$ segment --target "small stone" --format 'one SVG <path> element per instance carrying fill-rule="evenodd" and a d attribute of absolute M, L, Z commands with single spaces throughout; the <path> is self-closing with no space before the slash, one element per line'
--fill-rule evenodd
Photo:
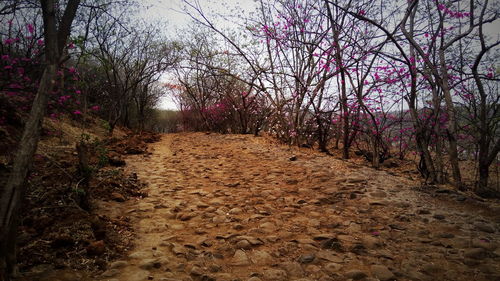
<path fill-rule="evenodd" d="M 216 264 L 212 264 L 208 266 L 209 271 L 215 273 L 215 272 L 219 272 L 223 269 L 222 268 L 220 265 Z"/>
<path fill-rule="evenodd" d="M 256 250 L 258 251 L 254 251 L 251 256 L 251 259 L 254 264 L 259 264 L 261 265 L 270 264 L 273 262 L 273 258 L 272 257 L 268 252 L 260 250 Z"/>
<path fill-rule="evenodd" d="M 389 224 L 389 226 L 393 229 L 398 230 L 402 230 L 400 231 L 406 230 L 406 227 L 402 226 L 398 224 Z"/>
<path fill-rule="evenodd" d="M 417 209 L 417 214 L 425 215 L 426 214 L 430 214 L 431 212 L 427 209 L 419 209 L 418 211 Z"/>
<path fill-rule="evenodd" d="M 294 278 L 298 278 L 303 277 L 304 273 L 304 271 L 299 263 L 295 262 L 288 262 L 280 264 L 280 268 L 281 268 L 286 271 L 289 277 Z"/>
<path fill-rule="evenodd" d="M 147 259 L 145 260 L 144 260 L 139 264 L 139 268 L 146 270 L 150 270 L 154 268 L 159 268 L 161 267 L 161 263 L 156 259 Z"/>
<path fill-rule="evenodd" d="M 235 224 L 232 228 L 235 230 L 243 230 L 244 228 L 245 227 L 241 224 Z"/>
<path fill-rule="evenodd" d="M 476 223 L 475 225 L 478 230 L 488 233 L 495 233 L 495 229 L 491 225 L 483 223 Z"/>
<path fill-rule="evenodd" d="M 184 229 L 184 225 L 180 224 L 171 224 L 173 225 L 169 225 L 169 228 L 173 230 L 180 230 Z"/>
<path fill-rule="evenodd" d="M 196 216 L 196 213 L 182 213 L 178 215 L 178 219 L 182 221 L 187 221 L 191 219 Z"/>
<path fill-rule="evenodd" d="M 497 247 L 496 243 L 490 241 L 485 239 L 473 239 L 472 241 L 472 245 L 470 245 L 474 248 L 482 248 L 488 251 L 494 251 L 498 248 Z"/>
<path fill-rule="evenodd" d="M 440 265 L 432 263 L 430 263 L 423 266 L 422 271 L 423 272 L 429 275 L 433 275 L 437 274 L 443 270 L 443 269 Z"/>
<path fill-rule="evenodd" d="M 444 220 L 445 218 L 445 216 L 441 214 L 436 214 L 432 217 L 438 220 Z"/>
<path fill-rule="evenodd" d="M 271 233 L 275 232 L 276 227 L 273 223 L 269 222 L 268 222 L 261 224 L 259 227 L 259 229 L 266 233 Z"/>
<path fill-rule="evenodd" d="M 231 263 L 232 263 L 232 265 L 240 266 L 249 265 L 250 263 L 250 259 L 249 261 L 248 257 L 244 251 L 240 250 L 236 250 Z"/>
<path fill-rule="evenodd" d="M 203 271 L 200 267 L 196 266 L 193 266 L 190 271 L 190 275 L 195 276 L 199 276 L 203 275 Z"/>
<path fill-rule="evenodd" d="M 236 246 L 237 249 L 243 249 L 247 250 L 251 248 L 252 247 L 250 243 L 249 244 L 248 240 L 243 239 L 245 240 L 241 240 L 237 242 L 235 246 Z"/>
<path fill-rule="evenodd" d="M 222 223 L 226 221 L 226 216 L 220 215 L 222 216 L 216 216 L 212 218 L 212 222 L 216 224 Z"/>
<path fill-rule="evenodd" d="M 288 158 L 290 159 L 288 160 L 292 161 L 296 161 L 297 160 L 297 156 L 294 155 Z"/>
<path fill-rule="evenodd" d="M 487 257 L 487 252 L 482 248 L 473 248 L 465 250 L 464 255 L 464 257 L 472 259 L 483 259 Z"/>
<path fill-rule="evenodd" d="M 264 279 L 268 280 L 277 281 L 284 281 L 288 280 L 287 275 L 287 274 L 284 270 L 274 269 L 266 269 L 265 271 L 264 269 L 263 275 Z"/>
<path fill-rule="evenodd" d="M 229 209 L 228 213 L 233 215 L 237 215 L 242 213 L 242 209 L 238 208 L 234 208 L 230 210 Z"/>
<path fill-rule="evenodd" d="M 436 235 L 438 236 L 436 237 L 448 239 L 456 237 L 455 236 L 455 235 L 451 233 L 440 233 Z"/>
<path fill-rule="evenodd" d="M 118 202 L 122 202 L 126 201 L 126 198 L 121 194 L 117 192 L 112 192 L 111 195 L 111 199 Z"/>
<path fill-rule="evenodd" d="M 372 193 L 369 194 L 373 197 L 378 198 L 383 198 L 387 197 L 387 194 L 385 192 L 381 191 L 376 191 Z"/>
<path fill-rule="evenodd" d="M 326 271 L 330 274 L 337 273 L 341 270 L 342 266 L 341 264 L 335 263 L 329 263 L 324 266 L 325 271 Z"/>
<path fill-rule="evenodd" d="M 373 275 L 381 281 L 387 281 L 394 280 L 395 278 L 395 276 L 386 266 L 382 265 L 372 265 L 370 268 L 372 272 Z"/>
<path fill-rule="evenodd" d="M 116 261 L 112 263 L 109 266 L 110 269 L 121 268 L 122 268 L 128 265 L 129 264 L 125 261 Z"/>
<path fill-rule="evenodd" d="M 378 238 L 370 236 L 363 236 L 361 240 L 363 246 L 367 249 L 374 249 L 380 247 L 382 244 Z"/>
<path fill-rule="evenodd" d="M 345 277 L 355 280 L 359 280 L 364 278 L 367 277 L 367 274 L 364 272 L 360 270 L 349 270 L 351 271 L 347 271 L 344 275 L 345 275 Z"/>
<path fill-rule="evenodd" d="M 299 262 L 304 264 L 309 263 L 310 263 L 315 260 L 315 255 L 313 254 L 308 254 L 304 255 L 301 255 L 298 260 Z"/>

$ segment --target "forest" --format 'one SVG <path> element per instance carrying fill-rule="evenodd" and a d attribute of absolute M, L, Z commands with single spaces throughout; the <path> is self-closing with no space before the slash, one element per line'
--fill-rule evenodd
<path fill-rule="evenodd" d="M 367 0 L 260 0 L 242 5 L 220 1 L 179 0 L 176 8 L 189 22 L 173 28 L 172 19 L 153 20 L 148 13 L 163 1 L 105 0 L 5 0 L 0 3 L 0 280 L 57 280 L 24 274 L 39 264 L 51 264 L 65 255 L 76 263 L 63 267 L 87 272 L 62 280 L 222 280 L 245 276 L 232 269 L 223 277 L 226 255 L 239 262 L 241 273 L 262 280 L 349 280 L 497 280 L 500 265 L 495 242 L 499 238 L 500 182 L 500 2 L 496 0 L 419 0 L 397 1 Z M 144 279 L 109 274 L 96 276 L 114 269 L 104 265 L 124 256 L 138 243 L 132 238 L 111 238 L 126 232 L 135 237 L 154 231 L 137 228 L 142 217 L 128 218 L 120 224 L 130 208 L 143 212 L 140 205 L 129 206 L 133 201 L 167 197 L 191 202 L 194 193 L 213 203 L 194 201 L 195 208 L 176 201 L 152 202 L 154 211 L 169 207 L 174 220 L 200 223 L 202 211 L 184 211 L 190 208 L 206 210 L 220 204 L 209 218 L 215 228 L 230 221 L 216 219 L 226 213 L 244 229 L 254 221 L 245 205 L 226 205 L 238 200 L 202 180 L 216 177 L 225 189 L 245 189 L 240 195 L 253 203 L 260 196 L 275 209 L 255 211 L 257 215 L 272 219 L 272 223 L 257 218 L 260 233 L 281 233 L 275 242 L 285 239 L 284 232 L 294 233 L 292 225 L 275 223 L 274 212 L 287 217 L 284 210 L 314 203 L 300 215 L 328 213 L 326 205 L 344 204 L 346 214 L 331 215 L 357 220 L 350 207 L 363 211 L 363 205 L 392 208 L 409 202 L 395 194 L 392 203 L 361 200 L 387 196 L 388 190 L 371 192 L 367 187 L 406 185 L 407 200 L 438 208 L 441 196 L 451 197 L 456 210 L 470 207 L 483 216 L 475 226 L 488 235 L 473 243 L 462 254 L 471 267 L 470 260 L 485 260 L 489 270 L 444 271 L 425 267 L 413 275 L 391 264 L 355 266 L 327 267 L 317 251 L 311 258 L 308 247 L 281 254 L 281 259 L 297 258 L 301 274 L 292 274 L 289 266 L 265 269 L 262 275 L 250 275 L 271 262 L 260 263 L 261 252 L 270 251 L 269 259 L 278 259 L 280 255 L 266 248 L 272 241 L 247 238 L 256 234 L 218 236 L 223 264 L 216 270 L 205 264 L 191 264 L 190 254 L 212 247 L 186 244 L 177 252 L 175 242 L 167 242 L 176 256 L 184 256 L 188 268 L 161 279 L 149 272 Z M 58 215 L 58 207 L 88 223 L 92 238 L 62 238 L 54 220 L 39 229 L 39 219 Z M 344 254 L 354 241 L 338 238 L 360 234 L 347 225 L 335 238 L 302 229 L 312 237 L 313 247 Z M 29 241 L 52 241 L 49 248 L 40 248 L 40 255 L 51 252 L 52 257 L 26 263 L 27 258 L 38 250 L 28 249 Z M 369 239 L 360 238 L 364 250 L 374 248 L 381 230 L 358 223 Z M 100 199 L 122 205 L 119 217 L 101 217 L 114 208 Z M 169 174 L 178 181 L 165 179 L 166 192 L 151 173 Z M 323 197 L 324 182 L 340 186 L 334 195 Z M 174 188 L 175 184 L 187 186 L 205 185 L 206 190 L 191 191 Z M 425 200 L 408 191 L 411 185 L 433 199 Z M 283 184 L 292 191 L 276 194 L 271 184 L 276 181 L 276 189 Z M 75 266 L 83 256 L 92 260 L 86 268 Z M 385 220 L 392 231 L 411 231 Z M 154 261 L 146 270 L 163 268 L 164 262 Z M 216 277 L 201 272 L 206 267 L 222 276 Z M 222 163 L 205 163 L 205 159 L 223 159 Z M 479 254 L 467 252 L 469 248 L 487 250 Z M 177 108 L 161 107 L 169 99 Z M 218 192 L 230 198 L 218 203 Z M 108 234 L 99 236 L 96 230 L 106 228 Z M 222 247 L 229 243 L 237 244 L 230 251 Z M 430 217 L 442 223 L 441 213 Z M 252 192 L 252 186 L 270 185 Z M 273 163 L 268 155 L 280 155 Z M 182 175 L 190 175 L 193 179 L 183 181 Z M 416 209 L 418 217 L 428 210 Z M 170 230 L 187 231 L 191 226 Z M 325 173 L 323 167 L 336 167 Z M 268 178 L 263 184 L 258 177 Z"/>

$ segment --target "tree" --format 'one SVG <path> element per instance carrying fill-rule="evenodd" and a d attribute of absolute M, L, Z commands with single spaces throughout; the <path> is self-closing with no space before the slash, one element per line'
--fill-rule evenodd
<path fill-rule="evenodd" d="M 54 86 L 55 79 L 71 29 L 80 1 L 76 0 L 68 0 L 64 11 L 58 11 L 63 5 L 53 0 L 43 0 L 41 5 L 44 27 L 45 53 L 45 65 L 40 84 L 21 138 L 14 161 L 12 170 L 6 185 L 2 190 L 0 196 L 0 280 L 10 280 L 10 276 L 16 273 L 16 241 L 19 209 L 26 189 L 26 180 L 30 167 L 31 160 L 37 148 L 40 135 L 41 123 L 45 113 L 48 101 L 48 97 Z M 57 16 L 62 13 L 62 18 Z"/>

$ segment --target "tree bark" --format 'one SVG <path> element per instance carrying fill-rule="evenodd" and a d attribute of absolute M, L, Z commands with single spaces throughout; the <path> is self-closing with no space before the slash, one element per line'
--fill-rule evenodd
<path fill-rule="evenodd" d="M 59 61 L 70 32 L 70 28 L 80 2 L 79 0 L 69 0 L 57 30 L 56 4 L 55 0 L 41 0 L 44 27 L 45 49 L 45 67 L 31 110 L 30 115 L 25 125 L 23 132 L 6 186 L 1 190 L 0 197 L 0 281 L 9 280 L 11 276 L 16 275 L 16 243 L 19 212 L 26 189 L 26 180 L 30 170 L 33 157 L 37 149 L 43 118 L 45 114 L 50 92 L 53 90 Z"/>
<path fill-rule="evenodd" d="M 442 88 L 446 106 L 446 110 L 448 117 L 448 121 L 447 134 L 449 145 L 449 158 L 452 170 L 453 183 L 458 189 L 463 189 L 459 164 L 458 156 L 457 139 L 457 124 L 455 108 L 453 102 L 450 91 L 448 79 L 448 73 L 445 58 L 444 50 L 440 50 L 439 54 L 441 66 L 441 90 Z"/>

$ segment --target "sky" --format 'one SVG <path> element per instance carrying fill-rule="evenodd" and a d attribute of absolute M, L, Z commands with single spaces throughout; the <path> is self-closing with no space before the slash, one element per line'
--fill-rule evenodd
<path fill-rule="evenodd" d="M 177 31 L 189 25 L 192 20 L 191 17 L 183 12 L 185 4 L 183 4 L 183 0 L 144 0 L 139 2 L 145 6 L 138 15 L 149 22 L 163 22 L 167 24 L 166 34 L 173 38 L 179 36 Z M 254 0 L 198 0 L 204 11 L 206 11 L 209 16 L 215 13 L 234 16 L 241 9 L 246 12 L 249 12 L 255 9 L 256 5 Z M 159 107 L 163 109 L 177 109 L 176 105 L 169 96 L 162 98 Z M 234 26 L 233 22 L 219 20 L 215 23 L 223 28 L 227 27 Z M 163 75 L 161 79 L 164 82 L 172 82 L 168 75 Z M 187 0 L 192 2 L 196 0 Z"/>

